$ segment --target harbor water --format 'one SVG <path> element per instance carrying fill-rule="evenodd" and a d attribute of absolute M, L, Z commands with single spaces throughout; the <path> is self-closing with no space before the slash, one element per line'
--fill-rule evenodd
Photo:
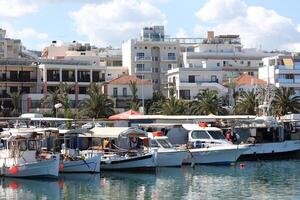
<path fill-rule="evenodd" d="M 234 166 L 196 166 L 192 169 L 189 165 L 181 168 L 159 168 L 156 173 L 101 172 L 101 174 L 63 174 L 57 180 L 53 180 L 1 178 L 0 195 L 0 199 L 102 199 L 196 199 L 281 199 L 300 199 L 300 160 L 290 160 L 286 161 L 273 161 L 247 162 L 239 163 Z"/>

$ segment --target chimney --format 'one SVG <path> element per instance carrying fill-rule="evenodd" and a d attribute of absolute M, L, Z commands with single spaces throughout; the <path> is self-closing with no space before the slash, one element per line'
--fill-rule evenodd
<path fill-rule="evenodd" d="M 209 40 L 213 40 L 214 38 L 214 31 L 208 31 L 207 34 L 207 39 Z"/>

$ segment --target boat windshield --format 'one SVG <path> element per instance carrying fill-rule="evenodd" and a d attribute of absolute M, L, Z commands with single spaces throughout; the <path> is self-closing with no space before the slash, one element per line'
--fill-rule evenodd
<path fill-rule="evenodd" d="M 159 145 L 156 140 L 151 140 L 151 147 L 159 147 Z"/>
<path fill-rule="evenodd" d="M 157 141 L 162 147 L 167 148 L 172 148 L 172 147 L 168 141 L 164 139 L 158 139 Z"/>
<path fill-rule="evenodd" d="M 220 131 L 208 131 L 209 134 L 215 139 L 226 139 L 222 132 Z"/>
<path fill-rule="evenodd" d="M 210 139 L 210 136 L 206 133 L 208 132 L 200 130 L 196 130 L 191 133 L 191 137 L 194 139 Z"/>

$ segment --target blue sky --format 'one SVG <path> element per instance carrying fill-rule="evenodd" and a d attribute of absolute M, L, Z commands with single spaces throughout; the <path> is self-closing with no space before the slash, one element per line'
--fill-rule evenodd
<path fill-rule="evenodd" d="M 245 47 L 261 47 L 266 50 L 281 49 L 287 49 L 293 51 L 300 51 L 300 17 L 298 13 L 300 9 L 300 1 L 294 0 L 184 0 L 102 0 L 0 0 L 0 27 L 7 29 L 9 37 L 22 39 L 23 44 L 29 49 L 41 50 L 53 40 L 68 42 L 73 41 L 89 42 L 98 46 L 107 46 L 120 47 L 124 40 L 138 37 L 142 27 L 147 25 L 162 24 L 166 26 L 167 35 L 182 37 L 204 37 L 207 30 L 213 30 L 218 34 L 240 34 Z"/>

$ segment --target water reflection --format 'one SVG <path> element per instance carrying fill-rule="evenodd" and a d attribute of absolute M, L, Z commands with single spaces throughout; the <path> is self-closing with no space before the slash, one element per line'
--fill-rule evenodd
<path fill-rule="evenodd" d="M 22 179 L 2 178 L 0 182 L 0 199 L 300 199 L 300 160 L 293 160 L 291 161 L 259 162 L 246 162 L 245 167 L 235 166 L 196 166 L 194 169 L 189 166 L 185 166 L 181 168 L 159 168 L 156 173 L 144 173 L 104 172 L 100 174 L 64 174 L 60 176 L 58 180 L 40 180 Z"/>

